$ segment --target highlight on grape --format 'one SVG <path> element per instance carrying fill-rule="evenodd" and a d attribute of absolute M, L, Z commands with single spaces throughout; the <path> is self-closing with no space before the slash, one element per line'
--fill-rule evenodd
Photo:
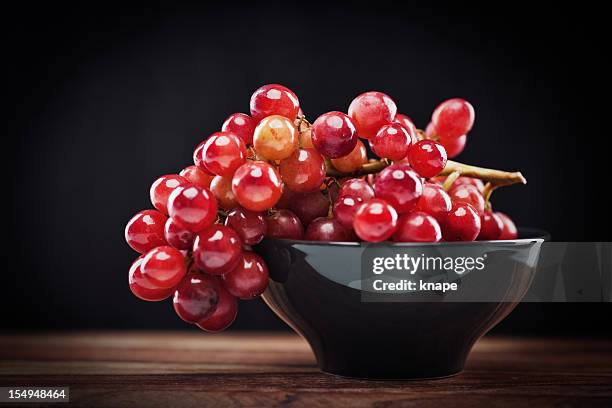
<path fill-rule="evenodd" d="M 233 113 L 193 149 L 193 162 L 175 174 L 162 175 L 153 182 L 149 191 L 152 207 L 136 213 L 125 227 L 125 240 L 139 255 L 129 269 L 128 284 L 135 296 L 148 301 L 160 301 L 172 297 L 174 309 L 180 318 L 209 332 L 217 332 L 229 327 L 237 316 L 238 301 L 256 298 L 267 289 L 269 278 L 267 264 L 251 248 L 265 239 L 283 239 L 336 242 L 359 241 L 434 242 L 514 239 L 518 236 L 515 224 L 508 215 L 492 210 L 491 195 L 498 187 L 527 182 L 520 172 L 509 172 L 472 166 L 449 160 L 462 152 L 475 120 L 475 110 L 469 102 L 460 98 L 448 99 L 435 108 L 425 131 L 418 129 L 409 117 L 401 113 L 391 97 L 379 91 L 366 92 L 354 98 L 345 111 L 327 112 L 310 122 L 301 108 L 297 94 L 282 85 L 270 84 L 257 89 L 250 98 L 249 113 Z M 378 158 L 367 159 L 366 142 Z"/>

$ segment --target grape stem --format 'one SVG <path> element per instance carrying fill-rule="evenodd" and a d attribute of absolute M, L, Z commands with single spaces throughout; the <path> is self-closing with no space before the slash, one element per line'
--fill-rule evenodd
<path fill-rule="evenodd" d="M 455 172 L 462 176 L 477 178 L 485 182 L 489 182 L 494 188 L 515 184 L 526 184 L 527 182 L 524 176 L 519 172 L 509 172 L 469 165 L 450 160 L 448 160 L 446 166 L 439 175 L 442 176 L 448 176 Z M 339 178 L 344 177 L 357 177 L 365 175 L 378 173 L 392 163 L 385 160 L 377 160 L 365 164 L 358 170 L 351 173 L 343 173 L 334 168 L 330 161 L 326 161 L 327 169 L 327 176 Z"/>

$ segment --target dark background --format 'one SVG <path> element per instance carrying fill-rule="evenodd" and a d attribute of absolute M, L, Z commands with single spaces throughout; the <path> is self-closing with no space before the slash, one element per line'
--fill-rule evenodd
<path fill-rule="evenodd" d="M 548 229 L 556 241 L 608 241 L 603 179 L 604 128 L 593 129 L 600 117 L 590 115 L 597 91 L 598 23 L 590 13 L 573 9 L 541 10 L 514 4 L 506 9 L 445 8 L 437 11 L 380 2 L 368 8 L 354 4 L 306 3 L 292 7 L 290 3 L 182 6 L 157 4 L 143 7 L 114 6 L 109 3 L 24 8 L 8 15 L 8 103 L 13 106 L 3 137 L 6 223 L 3 263 L 2 330 L 109 328 L 189 328 L 174 315 L 170 302 L 145 303 L 132 296 L 127 285 L 127 271 L 136 254 L 124 243 L 123 228 L 136 211 L 149 207 L 148 186 L 159 175 L 176 172 L 190 164 L 194 146 L 217 129 L 231 112 L 248 112 L 249 97 L 255 88 L 267 83 L 282 83 L 297 93 L 306 116 L 312 120 L 328 110 L 346 110 L 353 97 L 366 90 L 381 90 L 394 98 L 400 110 L 424 129 L 436 104 L 455 95 L 468 99 L 476 108 L 476 123 L 460 161 L 509 170 L 521 170 L 529 180 L 528 186 L 507 188 L 495 193 L 494 207 L 510 214 L 519 225 Z M 502 333 L 607 335 L 611 304 L 523 304 L 495 330 Z M 276 329 L 285 327 L 259 300 L 242 304 L 235 329 Z"/>

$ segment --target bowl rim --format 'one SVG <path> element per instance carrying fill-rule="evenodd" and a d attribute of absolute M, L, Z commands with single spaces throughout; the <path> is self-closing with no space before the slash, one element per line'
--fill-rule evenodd
<path fill-rule="evenodd" d="M 289 243 L 292 245 L 301 245 L 351 247 L 358 247 L 372 245 L 383 245 L 389 247 L 411 247 L 434 246 L 476 245 L 485 244 L 491 245 L 512 243 L 515 244 L 541 243 L 545 241 L 550 241 L 551 237 L 547 231 L 538 228 L 518 227 L 519 236 L 528 236 L 525 238 L 520 238 L 508 240 L 493 240 L 471 241 L 441 242 L 402 242 L 384 241 L 376 243 L 366 242 L 349 241 L 345 242 L 341 241 L 324 241 L 302 240 L 279 238 L 264 238 L 264 241 L 277 241 Z"/>

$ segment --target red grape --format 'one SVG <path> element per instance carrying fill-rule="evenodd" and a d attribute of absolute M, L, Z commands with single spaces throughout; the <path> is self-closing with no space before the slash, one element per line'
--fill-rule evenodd
<path fill-rule="evenodd" d="M 457 156 L 464 150 L 466 142 L 467 136 L 463 135 L 456 138 L 441 138 L 437 141 L 445 148 L 448 158 L 452 158 Z"/>
<path fill-rule="evenodd" d="M 478 189 L 474 185 L 468 184 L 460 184 L 455 186 L 449 191 L 449 195 L 454 203 L 465 203 L 469 204 L 476 210 L 479 215 L 483 213 L 485 208 L 485 201 L 482 195 Z"/>
<path fill-rule="evenodd" d="M 193 255 L 194 261 L 197 267 L 204 272 L 214 275 L 220 275 L 228 272 L 234 268 L 239 262 L 241 253 L 241 242 L 239 237 L 235 231 L 228 227 L 218 224 L 214 224 L 197 234 L 193 244 Z"/>
<path fill-rule="evenodd" d="M 425 178 L 434 177 L 442 171 L 446 165 L 447 159 L 446 151 L 441 144 L 430 140 L 421 140 L 411 147 L 407 157 L 409 162 L 412 167 L 420 176 Z"/>
<path fill-rule="evenodd" d="M 395 209 L 383 199 L 374 198 L 367 201 L 360 206 L 355 215 L 353 226 L 356 233 L 359 237 L 365 241 L 372 242 L 380 242 L 386 240 L 394 234 L 397 228 L 398 215 Z"/>
<path fill-rule="evenodd" d="M 363 138 L 373 138 L 381 127 L 393 121 L 397 112 L 397 108 L 393 100 L 388 96 L 380 92 L 366 92 L 356 97 L 351 103 L 348 110 L 348 114 L 354 122 L 358 135 Z"/>
<path fill-rule="evenodd" d="M 182 250 L 186 250 L 191 248 L 193 240 L 195 237 L 194 233 L 186 229 L 180 224 L 171 218 L 168 218 L 165 224 L 165 229 L 164 231 L 166 240 L 168 244 L 177 249 Z"/>
<path fill-rule="evenodd" d="M 267 227 L 266 237 L 274 238 L 295 239 L 299 240 L 303 238 L 304 232 L 304 228 L 301 221 L 295 214 L 288 210 L 281 209 L 266 217 Z"/>
<path fill-rule="evenodd" d="M 367 163 L 367 151 L 363 143 L 358 139 L 355 148 L 348 155 L 335 159 L 331 159 L 332 164 L 335 168 L 341 172 L 346 173 L 351 173 L 356 171 L 361 168 L 363 164 Z"/>
<path fill-rule="evenodd" d="M 348 116 L 342 112 L 332 111 L 319 116 L 311 127 L 313 146 L 323 155 L 332 159 L 342 157 L 348 155 L 355 147 L 358 138 L 354 124 Z"/>
<path fill-rule="evenodd" d="M 150 301 L 160 301 L 166 299 L 173 293 L 174 289 L 172 288 L 158 288 L 143 277 L 141 267 L 144 255 L 142 255 L 136 259 L 130 268 L 128 276 L 128 281 L 130 289 L 134 295 L 143 300 Z"/>
<path fill-rule="evenodd" d="M 320 154 L 315 149 L 298 149 L 289 157 L 280 162 L 279 170 L 282 179 L 286 186 L 293 191 L 303 193 L 318 190 L 325 178 L 326 172 L 325 162 Z"/>
<path fill-rule="evenodd" d="M 256 124 L 255 120 L 250 116 L 246 114 L 242 113 L 233 113 L 226 119 L 222 126 L 222 131 L 226 132 L 230 132 L 238 136 L 243 140 L 245 144 L 252 145 L 253 141 L 253 135 Z"/>
<path fill-rule="evenodd" d="M 241 206 L 252 211 L 260 212 L 272 208 L 280 198 L 282 192 L 281 187 L 281 180 L 280 176 L 274 167 L 262 161 L 254 161 L 243 164 L 235 173 L 232 182 L 232 190 L 237 200 Z"/>
<path fill-rule="evenodd" d="M 253 142 L 255 151 L 260 158 L 268 160 L 281 160 L 287 158 L 295 151 L 298 146 L 298 136 L 297 131 L 292 121 L 283 116 L 275 115 L 264 118 L 260 121 L 255 130 Z"/>
<path fill-rule="evenodd" d="M 237 200 L 233 192 L 232 187 L 232 177 L 227 177 L 215 176 L 211 184 L 210 189 L 212 193 L 216 199 L 219 206 L 227 210 L 231 210 L 239 205 Z"/>
<path fill-rule="evenodd" d="M 201 160 L 204 164 L 204 167 L 216 175 L 227 177 L 231 177 L 239 166 L 245 163 L 247 155 L 246 146 L 243 140 L 239 137 L 232 133 L 226 132 L 217 132 L 210 136 L 206 141 L 204 146 L 201 151 Z"/>
<path fill-rule="evenodd" d="M 357 197 L 364 201 L 366 201 L 374 197 L 374 190 L 365 180 L 357 178 L 347 180 L 343 183 L 338 196 L 343 196 L 348 195 Z"/>
<path fill-rule="evenodd" d="M 293 121 L 297 116 L 299 109 L 299 102 L 297 96 L 290 90 L 282 85 L 274 84 L 270 84 L 261 87 L 254 92 L 250 101 L 250 110 L 251 114 L 255 120 L 259 121 L 266 117 L 273 115 L 281 115 Z"/>
<path fill-rule="evenodd" d="M 482 213 L 481 218 L 481 228 L 480 232 L 478 236 L 478 240 L 495 240 L 499 239 L 502 233 L 504 226 L 504 224 L 501 217 L 497 214 L 487 210 Z"/>
<path fill-rule="evenodd" d="M 339 221 L 333 218 L 321 217 L 312 221 L 308 226 L 305 233 L 305 239 L 315 241 L 326 241 L 345 242 L 351 240 L 350 230 L 345 229 Z"/>
<path fill-rule="evenodd" d="M 169 211 L 171 218 L 190 231 L 197 232 L 212 224 L 216 220 L 217 214 L 217 204 L 210 190 L 192 185 L 186 185 L 175 189 L 170 196 L 168 203 Z"/>
<path fill-rule="evenodd" d="M 480 232 L 481 226 L 480 217 L 470 204 L 460 202 L 458 203 L 453 203 L 453 206 L 442 226 L 443 238 L 447 241 L 474 241 Z"/>
<path fill-rule="evenodd" d="M 203 160 L 203 151 L 204 147 L 208 141 L 204 140 L 195 147 L 193 154 L 193 161 L 196 166 L 206 173 L 211 176 L 215 176 L 214 175 L 209 169 L 207 169 Z"/>
<path fill-rule="evenodd" d="M 374 188 L 376 197 L 386 200 L 399 214 L 411 211 L 416 205 L 422 194 L 422 181 L 412 169 L 407 164 L 399 163 L 387 167 L 378 174 Z"/>
<path fill-rule="evenodd" d="M 125 228 L 125 239 L 132 249 L 140 253 L 145 253 L 158 246 L 166 245 L 166 240 L 164 236 L 164 227 L 167 217 L 159 211 L 153 210 L 144 210 L 139 212 L 130 219 Z"/>
<path fill-rule="evenodd" d="M 339 196 L 338 200 L 334 203 L 333 210 L 335 217 L 342 226 L 348 230 L 351 230 L 353 227 L 353 223 L 356 212 L 359 207 L 363 201 L 361 198 L 354 196 L 349 195 Z"/>
<path fill-rule="evenodd" d="M 424 212 L 432 216 L 440 223 L 442 223 L 452 208 L 452 201 L 450 197 L 444 189 L 440 185 L 431 183 L 425 183 L 423 186 L 423 193 L 416 206 L 416 210 Z"/>
<path fill-rule="evenodd" d="M 281 184 L 281 189 L 282 191 L 280 199 L 276 203 L 275 207 L 279 209 L 290 209 L 291 203 L 294 201 L 295 197 L 299 194 L 292 191 L 288 188 L 284 184 Z"/>
<path fill-rule="evenodd" d="M 432 115 L 432 123 L 434 127 L 436 135 L 440 138 L 455 138 L 467 134 L 471 129 L 473 125 L 475 117 L 475 113 L 471 104 L 465 100 L 460 98 L 454 98 L 442 102 L 434 111 Z"/>
<path fill-rule="evenodd" d="M 502 220 L 503 226 L 502 232 L 499 238 L 501 240 L 510 240 L 518 238 L 518 232 L 516 226 L 510 217 L 504 213 L 500 212 L 494 212 Z"/>
<path fill-rule="evenodd" d="M 435 218 L 423 212 L 415 211 L 407 214 L 404 214 L 399 217 L 397 230 L 393 236 L 393 240 L 400 242 L 437 242 L 441 240 L 442 236 L 440 225 Z"/>
<path fill-rule="evenodd" d="M 303 225 L 307 226 L 315 218 L 327 216 L 329 211 L 330 202 L 326 195 L 319 191 L 312 191 L 314 192 L 299 194 L 295 194 L 289 208 L 301 221 Z"/>
<path fill-rule="evenodd" d="M 242 255 L 242 259 L 238 266 L 228 273 L 223 276 L 224 285 L 227 290 L 234 296 L 241 299 L 246 300 L 252 299 L 262 294 L 267 288 L 269 280 L 269 274 L 267 266 L 263 259 L 253 252 L 245 251 Z"/>
<path fill-rule="evenodd" d="M 187 181 L 200 187 L 209 188 L 211 182 L 214 176 L 209 174 L 201 168 L 197 166 L 193 165 L 185 168 L 178 174 L 183 177 L 187 180 Z"/>
<path fill-rule="evenodd" d="M 174 174 L 169 174 L 160 177 L 150 186 L 150 198 L 153 206 L 164 214 L 168 214 L 168 199 L 173 190 L 178 187 L 190 183 L 184 177 Z"/>
<path fill-rule="evenodd" d="M 229 212 L 225 221 L 225 225 L 232 228 L 239 236 L 244 244 L 249 245 L 254 245 L 259 243 L 266 234 L 267 226 L 265 219 L 262 213 L 253 212 L 239 207 Z"/>
<path fill-rule="evenodd" d="M 374 137 L 369 140 L 372 151 L 378 156 L 382 158 L 387 158 L 394 161 L 398 161 L 406 157 L 409 151 L 412 141 L 411 137 L 407 129 L 402 125 L 398 123 L 391 123 L 381 127 Z"/>
<path fill-rule="evenodd" d="M 177 285 L 186 274 L 186 262 L 182 253 L 175 248 L 168 246 L 161 246 L 151 250 L 144 256 L 141 267 L 142 276 L 153 285 L 159 288 L 171 288 Z"/>
<path fill-rule="evenodd" d="M 224 330 L 232 324 L 236 317 L 238 309 L 238 304 L 237 299 L 226 290 L 219 281 L 217 289 L 218 297 L 217 307 L 212 315 L 205 319 L 197 322 L 197 326 L 206 331 L 211 332 L 218 332 Z"/>
<path fill-rule="evenodd" d="M 415 144 L 418 140 L 417 134 L 416 127 L 412 121 L 409 117 L 403 114 L 397 113 L 394 122 L 403 125 L 409 133 L 410 135 L 412 144 Z"/>
<path fill-rule="evenodd" d="M 216 309 L 219 301 L 218 288 L 218 281 L 214 278 L 198 272 L 192 271 L 185 278 L 177 287 L 174 293 L 173 302 L 174 308 L 178 316 L 185 321 L 189 323 L 196 323 L 211 316 Z"/>

